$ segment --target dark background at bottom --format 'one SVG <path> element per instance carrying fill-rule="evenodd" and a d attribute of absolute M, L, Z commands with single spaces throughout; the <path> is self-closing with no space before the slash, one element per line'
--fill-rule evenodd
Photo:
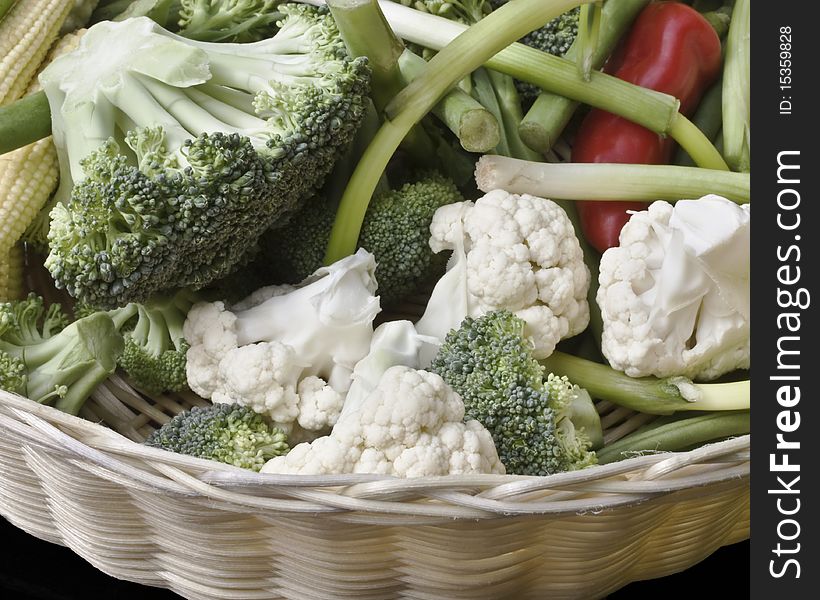
<path fill-rule="evenodd" d="M 16 600 L 70 600 L 104 598 L 152 600 L 173 600 L 181 597 L 166 590 L 138 585 L 118 580 L 103 574 L 67 548 L 44 542 L 12 526 L 0 517 L 0 538 L 5 555 L 0 561 L 0 597 Z M 649 595 L 657 597 L 697 597 L 703 594 L 704 582 L 717 581 L 731 574 L 733 597 L 749 597 L 749 545 L 749 540 L 721 548 L 706 559 L 685 572 L 659 579 L 632 583 L 608 597 L 613 600 L 621 600 Z"/>

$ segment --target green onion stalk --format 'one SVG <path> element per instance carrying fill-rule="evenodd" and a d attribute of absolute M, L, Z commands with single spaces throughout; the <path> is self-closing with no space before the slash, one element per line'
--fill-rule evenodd
<path fill-rule="evenodd" d="M 388 103 L 405 85 L 399 66 L 399 58 L 405 50 L 404 44 L 391 30 L 374 0 L 327 0 L 326 3 L 333 16 L 349 54 L 353 57 L 367 57 L 371 73 L 371 97 L 377 110 L 380 115 Z M 431 166 L 430 161 L 435 155 L 435 147 L 433 142 L 422 128 L 414 125 L 401 142 L 402 147 L 416 163 Z M 368 32 L 362 36 L 360 32 Z"/>
<path fill-rule="evenodd" d="M 594 64 L 600 40 L 603 0 L 590 4 L 586 4 L 581 7 L 579 21 L 578 38 L 580 45 L 577 60 L 577 65 L 581 76 L 588 82 Z"/>
<path fill-rule="evenodd" d="M 726 383 L 695 383 L 685 377 L 678 376 L 665 378 L 649 377 L 633 378 L 608 366 L 560 352 L 554 352 L 551 356 L 540 361 L 548 372 L 567 377 L 575 384 L 587 390 L 593 398 L 605 400 L 626 408 L 647 414 L 664 415 L 689 411 L 727 411 L 748 410 L 750 406 L 750 381 L 746 380 Z"/>
<path fill-rule="evenodd" d="M 746 172 L 750 170 L 750 8 L 750 0 L 736 0 L 734 6 L 726 44 L 722 95 L 723 121 L 723 140 L 724 154 L 729 165 L 735 170 Z"/>
<path fill-rule="evenodd" d="M 707 194 L 718 194 L 740 204 L 750 202 L 750 174 L 719 170 L 671 165 L 650 165 L 599 163 L 550 163 L 526 161 L 498 155 L 484 155 L 479 159 L 476 169 L 476 183 L 479 189 L 486 192 L 499 188 L 517 194 L 525 193 L 551 199 L 574 200 L 645 201 L 665 200 L 674 202 L 682 198 L 699 198 Z"/>
<path fill-rule="evenodd" d="M 660 452 L 682 451 L 702 444 L 749 433 L 750 429 L 750 410 L 707 414 L 688 418 L 668 420 L 661 418 L 627 436 L 596 451 L 596 455 L 599 464 L 607 464 L 642 454 Z"/>

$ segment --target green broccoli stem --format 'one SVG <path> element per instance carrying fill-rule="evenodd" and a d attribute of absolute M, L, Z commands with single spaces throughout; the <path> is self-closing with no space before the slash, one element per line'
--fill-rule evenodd
<path fill-rule="evenodd" d="M 340 34 L 351 56 L 356 57 L 367 57 L 371 72 L 371 96 L 378 112 L 382 113 L 387 105 L 406 85 L 399 66 L 399 58 L 405 50 L 403 42 L 395 35 L 378 6 L 377 0 L 327 0 L 326 3 L 332 13 Z M 401 142 L 402 147 L 416 163 L 432 166 L 432 160 L 435 155 L 435 146 L 424 130 L 418 126 L 413 126 Z"/>
<path fill-rule="evenodd" d="M 601 449 L 596 452 L 599 464 L 606 464 L 625 459 L 638 454 L 650 452 L 672 452 L 687 449 L 691 447 L 733 436 L 747 434 L 750 430 L 750 410 L 742 411 L 710 414 L 676 420 L 669 422 L 654 423 L 635 432 Z"/>
<path fill-rule="evenodd" d="M 481 104 L 456 85 L 433 107 L 432 112 L 459 140 L 462 147 L 469 152 L 484 153 L 496 147 L 500 141 L 500 127 L 497 118 Z M 399 59 L 399 65 L 403 79 L 408 83 L 423 73 L 428 63 L 424 59 L 406 48 Z"/>
<path fill-rule="evenodd" d="M 595 398 L 605 400 L 632 410 L 649 414 L 664 415 L 684 411 L 717 411 L 748 410 L 750 403 L 750 386 L 748 380 L 728 383 L 697 384 L 683 377 L 658 378 L 654 377 L 632 378 L 607 366 L 561 352 L 554 352 L 551 356 L 540 361 L 548 372 L 567 376 L 571 382 L 587 390 Z"/>
<path fill-rule="evenodd" d="M 16 102 L 0 107 L 0 155 L 42 139 L 51 134 L 50 110 L 45 93 L 41 91 L 25 96 Z"/>
<path fill-rule="evenodd" d="M 560 137 L 580 103 L 560 95 L 548 92 L 541 92 L 518 126 L 522 140 L 531 148 L 545 155 Z M 601 28 L 595 51 L 592 55 L 590 65 L 591 69 L 599 69 L 611 53 L 618 41 L 629 27 L 639 12 L 648 4 L 650 0 L 609 0 L 604 3 L 601 19 Z M 576 60 L 580 53 L 581 42 L 576 39 L 563 57 L 569 60 Z"/>
<path fill-rule="evenodd" d="M 750 174 L 672 165 L 643 165 L 600 163 L 548 163 L 524 161 L 501 156 L 485 155 L 479 159 L 476 169 L 476 183 L 480 190 L 504 189 L 512 193 L 527 193 L 545 198 L 573 200 L 598 200 L 651 201 L 660 199 L 674 201 L 684 198 L 699 198 L 712 192 L 738 203 L 750 203 Z"/>
<path fill-rule="evenodd" d="M 398 96 L 400 111 L 389 113 L 388 118 L 367 149 L 353 174 L 340 203 L 338 214 L 333 226 L 325 258 L 326 263 L 330 264 L 354 252 L 368 204 L 382 172 L 407 132 L 429 112 L 446 92 L 460 80 L 486 62 L 496 53 L 535 28 L 579 4 L 579 0 L 520 0 L 502 7 L 471 27 L 431 59 L 424 74 L 409 84 Z"/>
<path fill-rule="evenodd" d="M 709 139 L 715 141 L 721 130 L 722 124 L 722 79 L 707 90 L 698 106 L 698 108 L 692 119 L 693 124 Z M 673 164 L 684 166 L 694 166 L 695 163 L 683 149 L 679 147 L 673 160 Z"/>
<path fill-rule="evenodd" d="M 139 310 L 139 305 L 135 303 L 130 303 L 123 307 L 114 309 L 106 312 L 114 323 L 116 330 L 120 332 L 132 318 L 138 314 Z"/>
<path fill-rule="evenodd" d="M 513 78 L 500 72 L 488 69 L 486 71 L 498 102 L 501 120 L 503 124 L 504 133 L 509 151 L 509 156 L 516 158 L 535 161 L 542 160 L 541 155 L 529 148 L 521 139 L 518 129 L 518 125 L 523 117 L 520 99 Z"/>
<path fill-rule="evenodd" d="M 726 44 L 723 83 L 722 111 L 723 115 L 723 143 L 726 159 L 732 169 L 748 173 L 750 166 L 750 0 L 736 0 L 734 6 Z"/>
<path fill-rule="evenodd" d="M 580 10 L 578 34 L 579 49 L 577 55 L 577 65 L 579 73 L 584 80 L 588 81 L 595 62 L 599 47 L 602 18 L 602 0 L 591 4 L 583 5 Z"/>
<path fill-rule="evenodd" d="M 76 415 L 93 390 L 114 371 L 117 359 L 123 348 L 122 336 L 118 334 L 110 317 L 105 313 L 96 313 L 75 322 L 58 334 L 38 344 L 24 347 L 23 356 L 27 371 L 26 396 L 37 402 L 54 402 L 55 408 Z"/>
<path fill-rule="evenodd" d="M 184 341 L 183 326 L 189 310 L 191 306 L 190 302 L 177 300 L 176 296 L 167 303 L 145 306 L 147 311 L 151 326 L 149 335 L 146 341 L 147 349 L 156 355 L 170 349 L 180 350 Z M 173 346 L 168 346 L 169 340 Z"/>

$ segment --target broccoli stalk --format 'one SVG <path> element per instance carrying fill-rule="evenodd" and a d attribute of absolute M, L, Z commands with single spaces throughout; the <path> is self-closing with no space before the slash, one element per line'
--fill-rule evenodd
<path fill-rule="evenodd" d="M 123 341 L 110 317 L 103 313 L 97 313 L 67 325 L 67 318 L 56 304 L 45 310 L 42 298 L 32 294 L 25 300 L 0 304 L 0 388 L 23 395 L 37 402 L 50 404 L 67 413 L 76 414 L 96 387 L 114 371 L 117 358 L 123 350 Z"/>
<path fill-rule="evenodd" d="M 270 458 L 286 454 L 289 449 L 286 436 L 283 431 L 268 424 L 260 414 L 256 413 L 249 407 L 232 404 L 216 404 L 205 407 L 195 407 L 176 416 L 151 434 L 145 441 L 145 445 L 169 451 L 233 465 L 237 467 L 259 471 Z"/>
<path fill-rule="evenodd" d="M 284 16 L 276 36 L 253 44 L 221 44 L 191 41 L 169 33 L 145 17 L 97 24 L 86 33 L 78 50 L 53 61 L 40 76 L 52 109 L 54 140 L 60 156 L 61 176 L 49 232 L 50 253 L 45 262 L 57 285 L 88 305 L 106 309 L 146 300 L 157 293 L 184 287 L 199 288 L 236 270 L 264 230 L 287 219 L 320 184 L 353 137 L 365 111 L 369 81 L 366 60 L 349 58 L 329 12 L 290 3 L 280 8 Z"/>
<path fill-rule="evenodd" d="M 560 352 L 555 352 L 540 363 L 550 372 L 567 376 L 570 380 L 588 390 L 592 396 L 643 413 L 661 415 L 687 411 L 733 411 L 750 409 L 750 380 L 725 383 L 694 383 L 685 377 L 656 378 L 652 377 L 632 378 L 605 365 Z"/>
<path fill-rule="evenodd" d="M 532 343 L 524 334 L 525 322 L 508 310 L 490 311 L 479 318 L 466 318 L 457 330 L 450 331 L 432 362 L 430 370 L 440 375 L 463 399 L 465 406 L 465 418 L 477 419 L 492 435 L 500 458 L 508 473 L 527 475 L 546 475 L 582 468 L 596 463 L 595 453 L 591 450 L 593 437 L 600 440 L 600 422 L 589 397 L 564 377 L 548 376 L 545 382 L 545 370 L 531 354 Z M 582 417 L 580 421 L 572 421 L 575 415 Z M 587 411 L 581 407 L 585 402 Z"/>
<path fill-rule="evenodd" d="M 157 394 L 167 391 L 176 392 L 187 389 L 186 354 L 189 347 L 183 336 L 183 326 L 188 312 L 199 296 L 186 289 L 171 296 L 156 296 L 143 303 L 130 303 L 124 307 L 107 311 L 117 328 L 124 336 L 124 349 L 118 360 L 119 366 L 124 369 L 135 386 L 149 393 Z"/>

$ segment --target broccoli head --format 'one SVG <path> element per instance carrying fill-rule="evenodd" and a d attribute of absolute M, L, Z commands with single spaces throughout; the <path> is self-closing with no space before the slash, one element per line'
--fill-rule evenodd
<path fill-rule="evenodd" d="M 463 399 L 465 406 L 465 418 L 475 419 L 487 428 L 494 440 L 500 458 L 508 473 L 526 475 L 547 475 L 586 467 L 596 462 L 589 438 L 582 429 L 577 429 L 572 425 L 573 403 L 579 400 L 578 390 L 565 379 L 554 377 L 545 378 L 544 368 L 532 356 L 532 343 L 524 334 L 525 322 L 508 310 L 491 311 L 478 318 L 466 317 L 459 329 L 450 331 L 432 363 L 430 370 L 440 375 Z"/>
<path fill-rule="evenodd" d="M 435 211 L 441 206 L 464 201 L 463 197 L 452 181 L 432 170 L 413 175 L 412 180 L 395 189 L 376 194 L 368 207 L 357 244 L 372 253 L 376 257 L 377 267 L 375 273 L 378 284 L 378 293 L 383 304 L 391 304 L 414 292 L 421 283 L 444 270 L 444 261 L 429 248 L 429 229 Z M 321 266 L 335 216 L 335 207 L 321 195 L 309 202 L 285 228 L 272 231 L 264 237 L 262 256 L 272 270 L 271 278 L 279 283 L 299 283 Z"/>
<path fill-rule="evenodd" d="M 0 388 L 23 395 L 39 403 L 53 403 L 56 408 L 76 415 L 88 397 L 115 369 L 117 359 L 123 348 L 123 340 L 110 316 L 104 313 L 96 313 L 68 324 L 68 319 L 56 304 L 46 309 L 42 298 L 33 294 L 26 299 L 0 304 Z"/>
<path fill-rule="evenodd" d="M 370 81 L 366 59 L 350 59 L 329 12 L 308 6 L 288 4 L 278 7 L 283 17 L 273 38 L 250 44 L 221 44 L 188 40 L 167 31 L 146 17 L 99 23 L 87 31 L 77 50 L 52 62 L 39 76 L 51 106 L 54 138 L 60 159 L 61 179 L 51 217 L 47 266 L 57 285 L 79 300 L 96 307 L 109 308 L 143 302 L 155 294 L 183 287 L 199 288 L 236 270 L 263 232 L 280 221 L 284 222 L 322 183 L 338 156 L 346 149 L 364 114 Z"/>
<path fill-rule="evenodd" d="M 195 407 L 176 416 L 151 434 L 145 441 L 145 445 L 200 458 L 212 460 L 257 471 L 271 458 L 286 454 L 289 449 L 286 436 L 280 429 L 270 426 L 262 416 L 248 407 L 231 404 L 216 404 L 205 407 Z"/>

